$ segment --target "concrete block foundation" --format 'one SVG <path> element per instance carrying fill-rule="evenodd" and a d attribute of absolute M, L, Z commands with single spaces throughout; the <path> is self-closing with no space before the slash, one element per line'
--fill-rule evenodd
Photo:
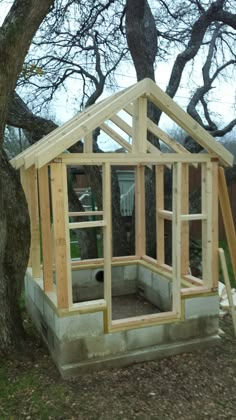
<path fill-rule="evenodd" d="M 219 305 L 218 294 L 181 296 L 181 317 L 167 321 L 161 320 L 154 325 L 146 324 L 137 328 L 133 326 L 127 327 L 120 331 L 104 332 L 104 315 L 103 311 L 82 314 L 75 311 L 58 311 L 55 304 L 42 289 L 42 281 L 32 278 L 28 270 L 25 279 L 25 292 L 27 309 L 35 324 L 43 337 L 58 368 L 65 379 L 83 372 L 104 368 L 112 368 L 126 366 L 133 363 L 151 360 L 183 352 L 195 350 L 215 343 L 218 339 L 218 319 Z M 172 281 L 144 267 L 135 265 L 113 267 L 113 280 L 112 289 L 115 296 L 124 293 L 138 293 L 153 304 L 158 306 L 161 311 L 170 311 L 172 306 Z M 73 291 L 75 300 L 90 300 L 103 298 L 103 284 L 95 280 L 97 268 L 87 268 L 73 272 Z"/>

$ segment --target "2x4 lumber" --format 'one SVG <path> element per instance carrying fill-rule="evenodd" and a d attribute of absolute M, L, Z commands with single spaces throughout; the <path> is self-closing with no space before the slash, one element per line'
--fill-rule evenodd
<path fill-rule="evenodd" d="M 138 153 L 145 153 L 147 148 L 146 140 L 147 136 L 147 99 L 144 97 L 140 97 L 134 101 L 133 108 L 133 120 L 132 126 L 133 124 L 132 143 L 132 151 Z"/>
<path fill-rule="evenodd" d="M 145 166 L 137 166 L 135 173 L 135 242 L 136 256 L 141 257 L 146 254 L 146 228 L 145 205 Z"/>
<path fill-rule="evenodd" d="M 162 165 L 157 165 L 155 168 L 156 184 L 155 182 L 156 188 L 156 193 L 155 191 L 156 199 L 156 241 L 157 249 L 156 251 L 157 259 L 160 264 L 164 264 L 165 262 L 165 242 L 164 235 L 165 231 L 164 226 L 164 218 L 160 216 L 160 212 L 164 212 L 164 166 Z"/>
<path fill-rule="evenodd" d="M 114 130 L 105 123 L 104 123 L 100 125 L 100 128 L 110 137 L 129 152 L 131 152 L 132 148 L 128 141 L 126 140 Z"/>
<path fill-rule="evenodd" d="M 111 169 L 110 165 L 107 161 L 103 166 L 103 182 L 102 186 L 103 190 L 103 207 L 104 217 L 103 238 L 103 243 L 104 265 L 104 298 L 107 305 L 107 309 L 104 313 L 104 322 L 105 332 L 109 331 L 111 325 L 112 319 L 112 276 L 111 272 L 112 250 L 112 219 L 111 210 L 112 206 L 111 187 Z"/>
<path fill-rule="evenodd" d="M 105 226 L 105 222 L 102 220 L 98 220 L 100 221 L 95 221 L 77 222 L 73 222 L 69 223 L 69 229 L 77 229 L 88 228 L 101 227 Z"/>
<path fill-rule="evenodd" d="M 149 86 L 150 94 L 149 98 L 158 108 L 164 112 L 181 127 L 196 141 L 204 148 L 209 152 L 217 154 L 219 159 L 224 165 L 228 166 L 232 166 L 234 159 L 233 155 L 229 152 L 218 142 L 205 130 L 188 114 L 164 92 L 150 79 L 148 80 Z"/>
<path fill-rule="evenodd" d="M 219 240 L 219 211 L 218 178 L 218 161 L 212 161 L 212 207 L 211 205 L 212 211 L 212 288 L 218 288 L 219 274 L 219 269 L 218 271 L 219 263 L 219 256 L 218 252 Z"/>
<path fill-rule="evenodd" d="M 50 206 L 48 176 L 48 166 L 46 165 L 38 170 L 39 192 L 40 214 L 41 235 L 42 247 L 43 273 L 43 283 L 45 292 L 49 292 L 53 291 L 53 263 L 52 248 L 51 227 Z"/>
<path fill-rule="evenodd" d="M 173 204 L 172 206 L 173 210 L 172 233 L 172 250 L 173 282 L 173 311 L 177 312 L 180 316 L 181 306 L 180 292 L 181 284 L 181 261 L 182 249 L 181 226 L 181 220 L 180 220 L 182 205 L 182 164 L 179 162 L 173 166 L 173 181 L 172 198 Z"/>
<path fill-rule="evenodd" d="M 11 160 L 12 164 L 16 169 L 25 164 L 26 160 L 31 158 L 29 157 L 33 157 L 51 141 L 58 138 L 63 134 L 65 130 L 76 128 L 77 126 L 85 121 L 89 113 L 94 112 L 98 109 L 104 105 L 109 102 L 110 98 L 105 98 L 105 99 L 91 106 L 80 113 L 61 126 L 54 130 L 46 136 L 26 150 L 21 153 L 15 158 Z M 117 96 L 121 95 L 122 92 L 118 92 Z"/>
<path fill-rule="evenodd" d="M 30 209 L 31 233 L 31 251 L 32 271 L 32 275 L 35 279 L 41 276 L 41 272 L 40 249 L 40 239 L 39 218 L 38 195 L 38 188 L 37 171 L 35 167 L 36 166 L 32 166 L 29 171 L 27 171 L 28 175 L 29 189 L 30 201 L 29 199 Z"/>
<path fill-rule="evenodd" d="M 182 164 L 182 189 L 181 212 L 182 214 L 180 218 L 182 222 L 181 227 L 182 244 L 181 263 L 181 274 L 189 274 L 189 225 L 188 220 L 194 220 L 190 218 L 194 215 L 188 215 L 189 209 L 189 164 Z M 191 217 L 188 219 L 185 217 Z"/>
<path fill-rule="evenodd" d="M 31 219 L 30 213 L 31 209 L 30 200 L 29 179 L 29 171 L 25 170 L 24 166 L 23 168 L 22 166 L 20 169 L 20 174 L 21 184 L 24 191 L 25 196 L 27 203 L 30 219 Z M 31 248 L 30 246 L 30 251 L 28 263 L 28 267 L 32 267 L 32 259 L 31 252 Z"/>
<path fill-rule="evenodd" d="M 163 313 L 160 313 L 156 314 L 139 316 L 135 317 L 126 318 L 112 321 L 112 324 L 110 330 L 112 332 L 116 332 L 131 329 L 138 328 L 151 325 L 160 324 L 168 322 L 172 322 L 177 319 L 177 314 L 174 312 L 167 312 Z"/>
<path fill-rule="evenodd" d="M 57 304 L 59 309 L 67 309 L 72 306 L 72 291 L 71 276 L 70 253 L 70 242 L 68 224 L 68 207 L 67 184 L 67 177 L 66 166 L 61 163 L 53 163 L 50 165 L 51 169 L 51 187 L 53 210 L 54 239 L 55 243 L 56 280 L 57 292 Z"/>
<path fill-rule="evenodd" d="M 145 79 L 138 84 L 130 88 L 117 97 L 115 95 L 110 98 L 109 102 L 92 112 L 89 110 L 83 123 L 78 120 L 76 128 L 65 130 L 59 136 L 48 142 L 46 146 L 37 153 L 36 160 L 37 167 L 40 167 L 52 160 L 56 156 L 72 145 L 81 138 L 82 138 L 92 131 L 102 123 L 129 103 L 136 100 L 140 96 L 145 94 L 147 89 L 147 80 Z"/>
<path fill-rule="evenodd" d="M 234 302 L 233 300 L 231 288 L 229 276 L 226 262 L 224 250 L 221 248 L 219 248 L 219 253 L 221 264 L 224 280 L 226 288 L 229 305 L 229 308 L 231 313 L 233 324 L 234 330 L 234 334 L 236 338 L 236 315 Z"/>
<path fill-rule="evenodd" d="M 128 124 L 121 118 L 117 115 L 114 116 L 109 119 L 128 135 L 128 136 L 132 137 L 133 134 L 132 127 Z M 161 154 L 160 150 L 156 148 L 153 144 L 146 139 L 147 149 L 148 152 L 153 153 Z"/>
<path fill-rule="evenodd" d="M 93 151 L 93 133 L 91 132 L 87 134 L 84 138 L 84 143 L 83 152 L 86 153 L 92 153 Z"/>
<path fill-rule="evenodd" d="M 219 168 L 219 175 L 218 173 L 219 181 L 219 199 L 221 211 L 222 214 L 225 231 L 227 241 L 233 270 L 235 279 L 236 279 L 236 234 L 235 229 L 230 202 L 229 198 L 227 185 L 223 168 Z"/>
<path fill-rule="evenodd" d="M 82 216 L 80 217 L 89 216 L 101 216 L 103 215 L 103 211 L 83 211 L 81 212 L 70 212 L 68 213 L 69 217 L 78 217 Z"/>
<path fill-rule="evenodd" d="M 157 164 L 161 164 L 165 165 L 172 164 L 176 162 L 191 163 L 200 163 L 207 162 L 211 159 L 211 155 L 203 154 L 190 154 L 162 153 L 158 154 L 136 153 L 128 153 L 124 154 L 116 153 L 95 153 L 93 154 L 67 153 L 59 155 L 57 161 L 61 160 L 63 162 L 68 165 L 76 165 L 80 164 L 87 165 L 95 165 L 102 164 L 106 162 L 111 162 L 112 165 L 127 165 L 144 164 L 142 165 L 150 164 L 154 165 Z"/>
<path fill-rule="evenodd" d="M 212 166 L 211 161 L 207 163 L 202 165 L 202 179 L 201 183 L 202 189 L 202 213 L 207 215 L 207 219 L 202 221 L 202 274 L 203 282 L 204 286 L 208 287 L 212 287 L 212 262 L 213 264 L 212 255 Z"/>
<path fill-rule="evenodd" d="M 164 210 L 158 210 L 158 214 L 160 218 L 164 218 L 163 219 L 172 221 L 173 217 L 173 213 L 172 211 Z"/>
<path fill-rule="evenodd" d="M 194 214 L 182 214 L 180 217 L 181 220 L 184 221 L 192 221 L 201 220 L 205 220 L 207 219 L 207 215 L 203 213 L 196 213 Z"/>

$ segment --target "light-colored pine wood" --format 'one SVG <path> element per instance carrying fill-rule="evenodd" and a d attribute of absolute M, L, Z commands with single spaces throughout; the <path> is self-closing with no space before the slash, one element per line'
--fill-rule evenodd
<path fill-rule="evenodd" d="M 176 321 L 178 317 L 177 316 L 175 312 L 166 312 L 162 313 L 147 315 L 140 316 L 121 319 L 112 321 L 112 326 L 111 324 L 110 332 L 114 332 L 123 331 L 131 329 L 141 328 L 147 326 L 152 325 L 156 325 L 171 322 Z"/>
<path fill-rule="evenodd" d="M 41 232 L 42 252 L 43 276 L 44 291 L 47 292 L 53 291 L 53 261 L 52 252 L 51 229 L 50 202 L 49 196 L 48 171 L 48 167 L 46 164 L 44 167 L 40 168 L 38 172 L 39 190 L 40 217 Z"/>
<path fill-rule="evenodd" d="M 211 174 L 212 182 L 212 196 L 211 200 L 212 218 L 212 227 L 211 225 L 212 233 L 212 288 L 218 288 L 219 266 L 219 256 L 218 252 L 219 240 L 219 213 L 218 178 L 218 161 L 213 161 L 212 164 Z"/>
<path fill-rule="evenodd" d="M 78 217 L 82 216 L 80 217 L 91 216 L 103 216 L 103 211 L 83 211 L 85 212 L 81 211 L 83 212 L 69 212 L 69 217 Z"/>
<path fill-rule="evenodd" d="M 173 285 L 173 311 L 180 315 L 181 309 L 180 289 L 181 287 L 181 271 L 182 249 L 181 226 L 181 219 L 180 221 L 182 202 L 181 200 L 182 196 L 182 164 L 179 162 L 173 165 L 173 176 L 172 205 L 173 212 L 172 231 L 172 249 Z"/>
<path fill-rule="evenodd" d="M 193 216 L 188 214 L 189 210 L 189 168 L 188 164 L 182 164 L 182 186 L 181 209 L 181 214 L 182 212 L 181 218 L 182 222 L 181 227 L 182 245 L 181 262 L 181 274 L 189 274 L 189 225 L 188 221 L 184 221 L 184 217 L 189 216 Z M 187 220 L 193 220 L 191 218 Z"/>
<path fill-rule="evenodd" d="M 195 214 L 185 214 L 181 215 L 180 219 L 183 221 L 192 221 L 201 220 L 205 220 L 207 219 L 207 215 L 202 213 L 197 213 Z"/>
<path fill-rule="evenodd" d="M 221 248 L 219 248 L 219 253 L 221 264 L 224 280 L 227 292 L 228 302 L 229 300 L 229 306 L 232 318 L 234 330 L 234 334 L 236 338 L 236 315 L 235 308 L 233 300 L 231 288 L 228 271 L 226 263 L 225 254 L 223 249 Z"/>
<path fill-rule="evenodd" d="M 56 279 L 58 309 L 65 309 L 72 306 L 72 292 L 71 275 L 70 252 L 70 244 L 68 224 L 68 207 L 67 184 L 67 177 L 66 166 L 61 163 L 53 163 L 50 165 L 51 171 L 51 186 L 53 210 L 53 221 L 55 245 Z"/>
<path fill-rule="evenodd" d="M 40 249 L 40 241 L 39 218 L 38 195 L 38 188 L 37 171 L 33 165 L 27 172 L 28 173 L 29 191 L 30 198 L 29 201 L 30 208 L 31 230 L 31 249 L 30 254 L 31 252 L 32 270 L 32 275 L 35 279 L 41 276 L 41 272 Z"/>
<path fill-rule="evenodd" d="M 145 170 L 144 166 L 137 166 L 135 173 L 135 250 L 136 256 L 140 257 L 146 253 L 146 228 L 145 205 Z"/>
<path fill-rule="evenodd" d="M 83 149 L 84 153 L 92 153 L 93 151 L 93 133 L 91 132 L 85 136 L 84 139 L 84 145 Z"/>
<path fill-rule="evenodd" d="M 126 149 L 127 151 L 131 152 L 132 148 L 128 141 L 126 140 L 118 133 L 105 123 L 104 123 L 100 125 L 101 130 L 102 130 L 115 141 L 122 147 Z"/>
<path fill-rule="evenodd" d="M 29 171 L 25 170 L 24 166 L 23 168 L 22 166 L 20 169 L 20 174 L 21 184 L 23 188 L 27 203 L 29 215 L 31 221 L 31 217 L 30 213 L 31 211 L 30 198 L 30 194 L 29 175 Z M 31 247 L 30 245 L 30 250 L 28 263 L 28 267 L 32 267 L 32 258 L 31 251 Z"/>
<path fill-rule="evenodd" d="M 234 223 L 230 204 L 228 192 L 227 185 L 223 168 L 219 168 L 219 199 L 222 216 L 228 245 L 233 270 L 235 279 L 236 279 L 236 235 Z"/>
<path fill-rule="evenodd" d="M 151 101 L 163 111 L 182 128 L 197 142 L 210 153 L 215 153 L 218 157 L 221 163 L 227 166 L 232 166 L 234 159 L 233 155 L 229 152 L 218 142 L 205 130 L 188 114 L 164 92 L 151 80 L 149 78 L 149 88 L 151 93 L 149 97 Z"/>
<path fill-rule="evenodd" d="M 202 221 L 202 274 L 203 282 L 204 286 L 208 287 L 212 287 L 212 262 L 213 264 L 212 255 L 212 166 L 211 161 L 207 163 L 202 165 L 202 183 L 201 181 L 202 189 L 202 213 L 207 215 L 207 219 Z"/>
<path fill-rule="evenodd" d="M 147 140 L 147 99 L 143 97 L 141 97 L 134 101 L 133 108 L 133 123 L 132 146 L 132 151 L 138 153 L 146 153 L 147 147 L 146 138 Z"/>
<path fill-rule="evenodd" d="M 173 217 L 173 213 L 172 211 L 164 210 L 158 210 L 158 213 L 159 217 L 165 220 L 168 220 L 172 221 Z"/>
<path fill-rule="evenodd" d="M 104 313 L 106 323 L 105 328 L 106 332 L 110 329 L 112 317 L 112 280 L 111 271 L 112 249 L 112 221 L 111 210 L 112 206 L 111 189 L 111 168 L 108 162 L 103 165 L 103 207 L 104 217 L 103 240 L 104 268 L 104 298 L 106 302 L 107 308 L 106 313 Z"/>
<path fill-rule="evenodd" d="M 97 220 L 99 221 L 95 221 L 77 222 L 73 222 L 69 223 L 69 229 L 75 229 L 88 228 L 101 227 L 105 226 L 105 222 L 102 220 Z"/>
<path fill-rule="evenodd" d="M 36 165 L 40 167 L 47 163 L 72 145 L 77 141 L 87 135 L 91 131 L 92 131 L 111 116 L 116 113 L 131 101 L 134 101 L 146 92 L 146 80 L 144 80 L 132 87 L 131 86 L 127 92 L 124 92 L 117 96 L 115 96 L 105 105 L 96 109 L 96 112 L 88 112 L 85 122 L 81 124 L 81 121 L 77 121 L 77 127 L 72 129 L 64 130 L 59 137 L 50 140 L 47 145 L 44 145 L 43 149 L 37 152 Z M 30 163 L 25 159 L 25 166 L 27 167 Z"/>
<path fill-rule="evenodd" d="M 72 154 L 66 153 L 59 156 L 62 162 L 66 163 L 68 165 L 76 165 L 80 164 L 87 165 L 102 165 L 102 163 L 109 162 L 113 165 L 123 165 L 123 164 L 132 166 L 136 164 L 144 164 L 142 165 L 151 164 L 153 165 L 158 164 L 169 165 L 177 161 L 192 164 L 193 162 L 198 163 L 207 162 L 211 159 L 211 155 L 203 154 L 196 154 L 188 155 L 172 153 L 157 153 L 153 154 L 139 153 L 128 153 L 124 154 L 116 153 L 104 153 L 84 154 L 74 153 Z M 125 155 L 125 161 L 123 160 Z"/>
<path fill-rule="evenodd" d="M 165 248 L 164 227 L 164 219 L 165 218 L 161 217 L 160 212 L 166 211 L 164 209 L 164 166 L 162 165 L 158 165 L 155 167 L 156 185 L 156 238 L 157 248 L 156 253 L 159 264 L 164 264 L 165 262 Z"/>

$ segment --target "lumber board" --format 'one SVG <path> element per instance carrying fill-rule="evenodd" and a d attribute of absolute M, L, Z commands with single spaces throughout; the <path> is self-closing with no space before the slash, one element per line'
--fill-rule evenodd
<path fill-rule="evenodd" d="M 236 281 L 236 234 L 235 229 L 230 203 L 227 186 L 226 180 L 225 178 L 224 169 L 220 167 L 218 175 L 219 183 L 219 199 L 222 216 L 228 245 L 233 270 L 235 279 Z"/>
<path fill-rule="evenodd" d="M 69 217 L 77 217 L 94 216 L 101 216 L 103 215 L 103 211 L 83 211 L 81 212 L 70 212 L 68 213 Z"/>
<path fill-rule="evenodd" d="M 49 292 L 53 291 L 53 264 L 52 247 L 51 226 L 50 205 L 48 177 L 48 166 L 46 165 L 38 170 L 39 190 L 40 217 L 41 230 L 42 252 L 43 274 L 43 283 L 45 292 Z"/>
<path fill-rule="evenodd" d="M 218 252 L 219 240 L 219 207 L 218 176 L 218 162 L 214 161 L 212 164 L 212 284 L 213 288 L 218 288 L 219 272 L 218 268 L 219 266 L 219 256 Z"/>
<path fill-rule="evenodd" d="M 174 121 L 181 127 L 198 143 L 205 149 L 210 153 L 215 153 L 219 159 L 222 164 L 226 166 L 232 166 L 234 159 L 233 155 L 229 152 L 218 142 L 188 114 L 164 92 L 151 80 L 148 80 L 150 87 L 149 86 L 150 94 L 149 99 L 160 109 L 164 112 Z"/>
<path fill-rule="evenodd" d="M 158 164 L 168 165 L 176 162 L 191 163 L 200 163 L 207 162 L 211 160 L 212 155 L 202 154 L 189 154 L 165 153 L 159 153 L 161 154 L 155 153 L 156 154 L 138 153 L 128 153 L 124 154 L 116 153 L 99 153 L 93 154 L 67 153 L 59 155 L 57 161 L 61 160 L 63 162 L 68 165 L 76 165 L 80 164 L 87 165 L 101 165 L 106 162 L 109 162 L 113 165 L 127 165 L 144 164 L 142 165 L 151 164 L 153 165 Z"/>
<path fill-rule="evenodd" d="M 159 213 L 164 211 L 164 165 L 156 165 L 155 170 L 155 180 L 156 180 L 155 184 L 156 192 L 155 190 L 156 202 L 156 244 L 157 248 L 156 253 L 158 262 L 161 264 L 165 264 L 165 243 L 164 232 L 165 234 L 164 225 L 164 218 Z"/>
<path fill-rule="evenodd" d="M 189 209 L 189 164 L 182 164 L 182 186 L 181 209 L 181 213 L 180 220 L 182 221 L 181 226 L 182 245 L 181 262 L 181 274 L 188 274 L 189 272 L 189 221 L 193 215 L 188 215 Z"/>
<path fill-rule="evenodd" d="M 83 152 L 86 153 L 92 153 L 93 151 L 93 133 L 91 132 L 87 134 L 84 138 L 84 143 Z"/>
<path fill-rule="evenodd" d="M 146 138 L 147 140 L 147 99 L 144 97 L 140 97 L 134 101 L 133 106 L 133 114 L 132 121 L 133 125 L 132 142 L 132 151 L 138 153 L 145 153 L 147 149 Z"/>
<path fill-rule="evenodd" d="M 226 263 L 225 254 L 223 249 L 221 248 L 219 248 L 219 253 L 221 264 L 224 280 L 227 292 L 228 302 L 229 300 L 229 306 L 232 318 L 234 331 L 234 335 L 236 338 L 236 315 L 234 303 L 232 295 L 231 287 L 229 277 L 228 271 Z"/>
<path fill-rule="evenodd" d="M 26 168 L 22 167 L 20 169 L 20 178 L 22 187 L 24 191 L 25 196 L 27 203 L 30 220 L 31 220 L 31 214 L 30 216 L 31 209 L 30 201 L 30 197 L 29 178 L 29 172 L 31 172 L 24 169 Z M 28 263 L 28 267 L 32 267 L 32 258 L 31 251 L 31 247 L 30 245 L 30 250 Z"/>
<path fill-rule="evenodd" d="M 160 324 L 176 321 L 179 317 L 179 315 L 173 311 L 174 312 L 171 311 L 167 312 L 140 316 L 121 319 L 112 321 L 112 324 L 110 330 L 112 332 L 124 331 L 126 330 L 138 328 L 151 325 Z"/>
<path fill-rule="evenodd" d="M 36 166 L 32 166 L 29 171 L 27 171 L 28 175 L 29 189 L 30 201 L 29 199 L 30 209 L 30 213 L 29 211 L 31 222 L 31 249 L 30 254 L 31 252 L 32 270 L 32 276 L 35 278 L 41 277 L 41 272 L 40 249 L 40 238 L 39 217 L 38 194 L 38 188 L 37 171 L 35 167 Z"/>
<path fill-rule="evenodd" d="M 146 254 L 146 227 L 145 204 L 145 166 L 137 166 L 135 173 L 135 248 L 135 252 L 138 257 L 142 257 L 142 255 Z"/>
<path fill-rule="evenodd" d="M 40 167 L 47 163 L 53 159 L 80 139 L 87 135 L 91 131 L 92 131 L 111 116 L 116 113 L 126 105 L 133 101 L 141 95 L 145 94 L 147 81 L 145 79 L 138 84 L 130 88 L 126 92 L 122 92 L 120 95 L 111 97 L 108 103 L 92 112 L 90 110 L 82 124 L 78 119 L 76 128 L 65 130 L 58 137 L 48 141 L 47 145 L 44 145 L 43 149 L 37 152 L 37 156 L 35 158 L 37 167 Z M 26 161 L 25 164 L 26 168 L 29 163 Z"/>
<path fill-rule="evenodd" d="M 99 221 L 95 221 L 77 222 L 70 222 L 69 225 L 69 229 L 77 229 L 88 228 L 101 227 L 105 226 L 105 222 L 102 220 L 97 220 Z"/>
<path fill-rule="evenodd" d="M 111 186 L 111 169 L 110 165 L 107 161 L 103 166 L 102 171 L 103 181 L 102 185 L 103 193 L 103 208 L 104 216 L 103 239 L 103 244 L 104 266 L 104 298 L 106 302 L 107 306 L 106 313 L 104 317 L 104 325 L 105 331 L 109 331 L 111 325 L 112 319 L 112 275 L 111 271 L 112 251 L 112 218 L 111 211 L 112 207 Z"/>
<path fill-rule="evenodd" d="M 163 219 L 172 221 L 173 217 L 173 213 L 172 211 L 164 210 L 159 210 L 158 208 L 158 214 L 160 218 L 164 218 Z"/>
<path fill-rule="evenodd" d="M 119 134 L 105 123 L 101 124 L 100 123 L 100 127 L 102 131 L 103 131 L 110 137 L 129 152 L 131 152 L 132 148 L 128 141 L 126 140 Z"/>
<path fill-rule="evenodd" d="M 173 178 L 172 201 L 173 216 L 172 227 L 172 264 L 173 270 L 172 274 L 173 282 L 173 311 L 180 314 L 181 310 L 180 287 L 181 289 L 181 263 L 182 249 L 181 226 L 181 221 L 180 219 L 182 203 L 181 199 L 182 195 L 182 165 L 180 161 L 173 166 Z"/>
<path fill-rule="evenodd" d="M 72 290 L 71 275 L 70 252 L 70 244 L 68 224 L 68 207 L 67 184 L 67 177 L 66 166 L 61 163 L 53 163 L 50 165 L 51 169 L 51 185 L 53 216 L 54 235 L 55 245 L 56 280 L 57 296 L 57 304 L 59 309 L 69 309 L 72 305 Z"/>
<path fill-rule="evenodd" d="M 205 287 L 212 287 L 212 266 L 213 262 L 212 255 L 212 162 L 207 163 L 202 165 L 202 212 L 207 215 L 207 219 L 202 221 L 202 271 L 203 283 Z"/>

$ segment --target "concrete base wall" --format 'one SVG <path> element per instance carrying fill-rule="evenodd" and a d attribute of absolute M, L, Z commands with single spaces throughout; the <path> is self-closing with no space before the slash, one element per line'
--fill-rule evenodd
<path fill-rule="evenodd" d="M 183 313 L 181 320 L 173 322 L 105 334 L 103 327 L 103 312 L 87 314 L 80 314 L 66 313 L 62 315 L 57 313 L 56 309 L 49 299 L 44 293 L 39 282 L 32 279 L 28 272 L 25 279 L 26 304 L 30 315 L 47 344 L 53 358 L 63 377 L 68 378 L 81 372 L 86 372 L 96 369 L 124 366 L 134 363 L 144 361 L 201 348 L 201 347 L 215 343 L 218 338 L 218 315 L 219 307 L 218 296 L 209 296 L 185 298 L 182 302 Z M 140 278 L 144 275 L 138 274 Z"/>

